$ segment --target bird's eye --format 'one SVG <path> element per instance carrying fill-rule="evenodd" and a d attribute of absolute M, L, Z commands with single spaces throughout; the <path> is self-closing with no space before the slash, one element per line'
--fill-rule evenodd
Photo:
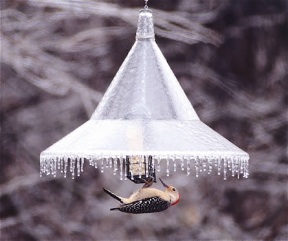
<path fill-rule="evenodd" d="M 176 189 L 174 188 L 172 188 L 172 191 L 176 191 Z"/>

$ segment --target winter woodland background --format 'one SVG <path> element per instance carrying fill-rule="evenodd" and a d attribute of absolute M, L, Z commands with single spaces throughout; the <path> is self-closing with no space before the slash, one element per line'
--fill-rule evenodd
<path fill-rule="evenodd" d="M 149 0 L 149 6 L 153 11 L 158 44 L 201 119 L 207 124 L 250 154 L 250 178 L 243 180 L 228 178 L 227 182 L 215 174 L 196 178 L 194 173 L 187 177 L 185 173 L 178 172 L 168 178 L 161 174 L 165 181 L 179 188 L 183 198 L 178 205 L 158 214 L 132 215 L 108 211 L 118 203 L 102 192 L 102 186 L 127 196 L 138 187 L 129 181 L 119 182 L 117 177 L 106 171 L 103 175 L 86 164 L 83 175 L 75 180 L 49 177 L 39 178 L 39 153 L 56 141 L 86 121 L 90 116 L 134 42 L 138 13 L 144 1 L 52 0 L 1 0 L 1 166 L 0 170 L 1 182 L 0 207 L 1 229 L 1 241 L 23 241 L 136 240 L 288 240 L 287 165 L 287 96 L 288 0 Z"/>

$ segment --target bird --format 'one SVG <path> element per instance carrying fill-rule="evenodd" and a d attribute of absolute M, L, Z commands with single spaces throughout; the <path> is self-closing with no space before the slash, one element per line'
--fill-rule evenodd
<path fill-rule="evenodd" d="M 153 177 L 148 177 L 143 187 L 134 192 L 130 197 L 126 198 L 121 197 L 104 188 L 103 187 L 103 191 L 112 197 L 120 202 L 120 206 L 110 209 L 111 211 L 116 210 L 127 213 L 137 214 L 148 213 L 161 212 L 178 203 L 180 199 L 180 195 L 178 190 L 174 187 L 166 184 L 159 178 L 162 184 L 166 189 L 163 191 L 150 187 L 153 183 Z"/>

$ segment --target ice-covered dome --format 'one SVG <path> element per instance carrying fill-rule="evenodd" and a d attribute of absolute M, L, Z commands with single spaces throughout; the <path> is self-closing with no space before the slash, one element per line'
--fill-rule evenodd
<path fill-rule="evenodd" d="M 199 118 L 155 41 L 152 13 L 147 8 L 140 11 L 135 42 L 100 103 L 90 119 L 82 125 L 41 153 L 40 161 L 41 165 L 41 173 L 56 175 L 58 168 L 66 177 L 67 167 L 71 172 L 73 177 L 76 168 L 79 176 L 85 160 L 89 160 L 90 165 L 100 167 L 103 172 L 105 164 L 113 168 L 115 172 L 119 171 L 121 180 L 126 176 L 127 160 L 134 160 L 134 164 L 145 165 L 159 168 L 163 165 L 168 169 L 167 174 L 169 175 L 169 162 L 173 163 L 175 169 L 179 165 L 179 169 L 186 170 L 189 175 L 192 167 L 195 171 L 197 177 L 199 172 L 210 173 L 215 166 L 218 173 L 222 172 L 225 179 L 227 171 L 234 175 L 248 177 L 248 163 L 249 155 L 203 123 Z M 130 171 L 132 175 L 140 174 L 140 168 L 133 172 L 130 165 Z M 144 175 L 150 175 L 147 171 Z"/>

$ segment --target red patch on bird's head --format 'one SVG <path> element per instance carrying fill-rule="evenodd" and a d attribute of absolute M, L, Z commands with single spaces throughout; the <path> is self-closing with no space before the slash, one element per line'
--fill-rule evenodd
<path fill-rule="evenodd" d="M 180 200 L 180 194 L 178 198 L 174 203 L 171 204 L 172 206 L 177 204 Z"/>

